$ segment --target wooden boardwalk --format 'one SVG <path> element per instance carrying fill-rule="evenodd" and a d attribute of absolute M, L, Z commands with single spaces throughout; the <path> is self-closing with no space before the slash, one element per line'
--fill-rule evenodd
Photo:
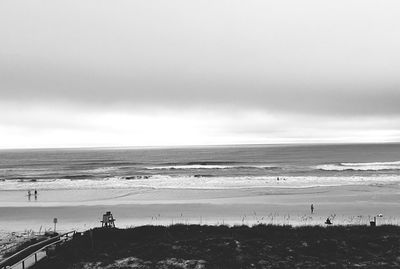
<path fill-rule="evenodd" d="M 50 247 L 63 243 L 73 238 L 75 231 L 71 231 L 45 240 L 29 246 L 24 249 L 1 261 L 0 262 L 0 269 L 22 268 L 23 269 L 27 268 L 34 264 L 46 256 L 46 250 Z"/>

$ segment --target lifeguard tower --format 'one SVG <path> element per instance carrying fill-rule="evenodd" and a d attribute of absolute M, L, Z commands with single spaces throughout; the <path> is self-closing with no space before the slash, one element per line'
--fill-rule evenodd
<path fill-rule="evenodd" d="M 111 228 L 115 228 L 115 222 L 114 224 L 115 218 L 114 220 L 113 216 L 110 211 L 107 211 L 106 214 L 103 214 L 103 218 L 101 222 L 102 223 L 102 227 Z"/>

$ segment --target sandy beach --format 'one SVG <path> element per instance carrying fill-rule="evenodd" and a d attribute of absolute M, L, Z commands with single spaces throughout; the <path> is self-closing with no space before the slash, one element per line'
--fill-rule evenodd
<path fill-rule="evenodd" d="M 400 224 L 400 212 L 398 203 L 400 196 L 400 189 L 398 185 L 384 186 L 356 186 L 322 187 L 296 189 L 264 188 L 242 189 L 123 189 L 63 190 L 41 190 L 36 201 L 32 196 L 30 202 L 24 191 L 0 191 L 0 210 L 1 228 L 3 233 L 14 232 L 21 232 L 26 230 L 41 231 L 53 229 L 53 218 L 58 218 L 57 229 L 62 232 L 73 229 L 84 230 L 99 226 L 102 214 L 106 211 L 111 211 L 117 220 L 115 225 L 122 228 L 140 225 L 168 225 L 177 223 L 192 224 L 222 224 L 235 225 L 245 224 L 250 225 L 263 223 L 268 224 L 313 225 L 322 225 L 327 217 L 332 217 L 334 224 L 368 224 L 371 219 L 378 214 L 382 213 L 383 217 L 378 218 L 378 224 Z M 312 203 L 315 208 L 314 215 L 309 211 Z"/>

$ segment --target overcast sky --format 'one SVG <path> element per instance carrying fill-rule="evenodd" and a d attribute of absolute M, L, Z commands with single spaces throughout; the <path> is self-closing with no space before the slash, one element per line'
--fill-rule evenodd
<path fill-rule="evenodd" d="M 400 1 L 342 0 L 329 1 L 319 0 L 292 1 L 180 0 L 125 0 L 109 1 L 99 0 L 1 0 L 0 5 L 0 148 L 43 147 L 191 145 L 208 144 L 325 142 L 379 142 L 400 141 Z"/>

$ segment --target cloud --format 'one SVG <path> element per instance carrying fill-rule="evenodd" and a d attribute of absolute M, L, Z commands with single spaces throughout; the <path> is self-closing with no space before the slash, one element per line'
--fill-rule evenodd
<path fill-rule="evenodd" d="M 219 76 L 211 73 L 205 74 L 188 75 L 183 72 L 172 74 L 167 76 L 156 72 L 139 76 L 134 75 L 130 76 L 103 74 L 91 71 L 87 72 L 79 69 L 75 70 L 67 70 L 56 66 L 39 64 L 33 65 L 27 64 L 14 67 L 10 64 L 6 68 L 0 69 L 3 76 L 1 80 L 2 87 L 1 96 L 3 100 L 14 100 L 39 102 L 44 100 L 53 101 L 63 101 L 82 104 L 88 106 L 111 106 L 120 104 L 126 107 L 147 106 L 171 107 L 212 106 L 226 106 L 235 108 L 262 109 L 269 111 L 292 112 L 309 114 L 348 115 L 371 115 L 400 114 L 400 94 L 397 83 L 389 81 L 380 83 L 366 77 L 362 83 L 356 77 L 354 81 L 339 81 L 330 80 L 325 82 L 321 80 L 308 82 L 288 75 L 286 79 L 245 77 L 235 74 L 226 74 Z"/>
<path fill-rule="evenodd" d="M 316 0 L 296 1 L 292 0 L 274 1 L 190 1 L 182 0 L 160 1 L 131 1 L 79 0 L 61 1 L 37 0 L 31 1 L 7 0 L 0 3 L 0 110 L 0 123 L 5 141 L 19 133 L 28 132 L 34 133 L 36 137 L 13 139 L 15 146 L 25 139 L 27 145 L 54 145 L 65 143 L 69 145 L 108 145 L 118 141 L 130 144 L 139 141 L 155 144 L 192 143 L 243 143 L 321 140 L 353 140 L 357 137 L 379 141 L 398 140 L 400 109 L 400 55 L 398 51 L 400 44 L 400 20 L 397 13 L 400 4 L 396 1 L 361 0 L 325 2 Z M 162 138 L 158 134 L 164 129 L 175 130 L 170 136 Z M 60 137 L 71 138 L 70 142 L 63 142 Z M 132 122 L 134 127 L 127 127 L 125 122 Z"/>
<path fill-rule="evenodd" d="M 279 3 L 261 1 L 203 2 L 174 1 L 149 3 L 121 1 L 117 4 L 106 1 L 67 1 L 59 3 L 48 1 L 2 1 L 0 32 L 3 38 L 0 47 L 0 98 L 10 100 L 62 100 L 89 105 L 102 105 L 123 103 L 127 106 L 147 105 L 164 106 L 189 106 L 222 105 L 304 113 L 381 115 L 388 114 L 399 114 L 400 82 L 398 75 L 400 57 L 397 52 L 400 42 L 399 26 L 400 20 L 393 10 L 400 5 L 394 1 L 380 3 L 378 9 L 376 1 L 338 1 L 328 4 L 317 1 L 283 1 Z"/>
<path fill-rule="evenodd" d="M 392 142 L 399 141 L 400 135 L 400 117 L 385 118 L 377 117 L 355 117 L 344 119 L 322 116 L 316 116 L 292 114 L 277 114 L 254 110 L 240 110 L 228 113 L 224 110 L 209 110 L 195 109 L 184 111 L 178 109 L 138 110 L 134 111 L 97 109 L 89 110 L 60 103 L 52 106 L 44 105 L 27 105 L 23 110 L 11 103 L 3 104 L 0 108 L 0 148 L 51 147 L 126 146 L 139 146 L 158 145 L 163 146 L 186 145 L 250 144 L 259 143 L 354 142 Z"/>

